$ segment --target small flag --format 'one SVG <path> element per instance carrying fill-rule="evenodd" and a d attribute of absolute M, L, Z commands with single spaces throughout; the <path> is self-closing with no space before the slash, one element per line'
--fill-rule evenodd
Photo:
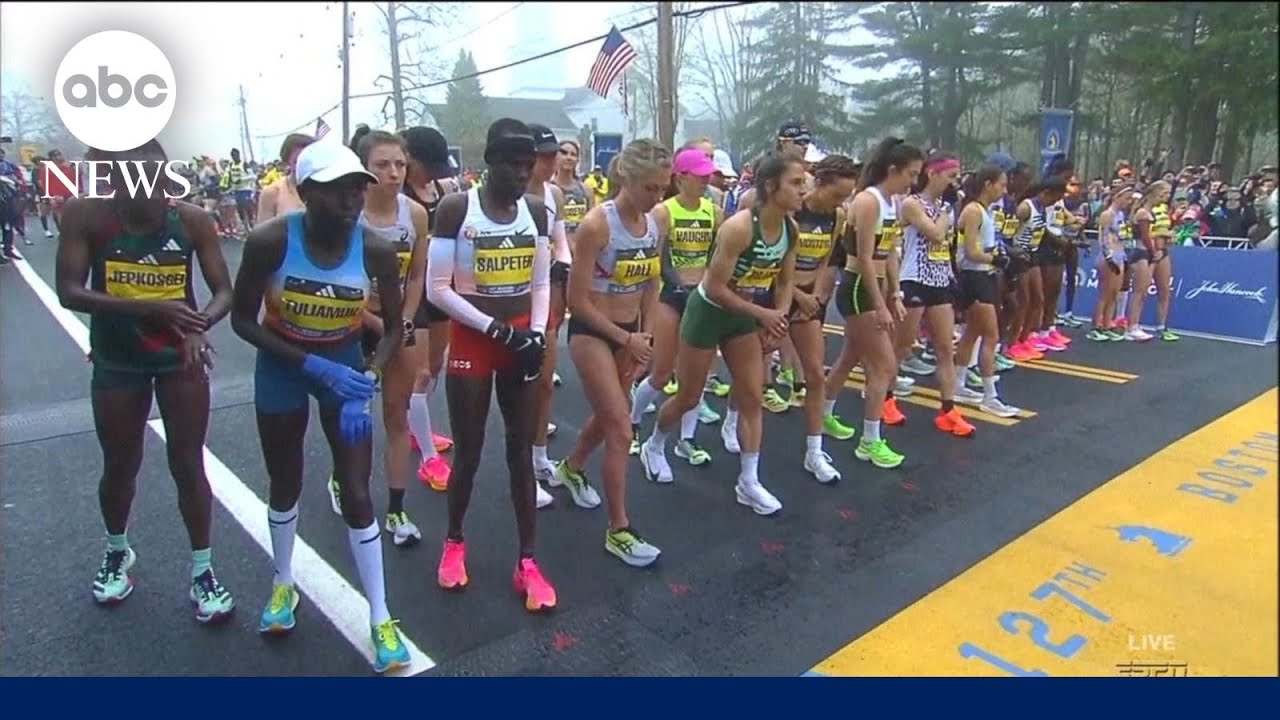
<path fill-rule="evenodd" d="M 317 120 L 316 130 L 315 133 L 316 139 L 322 139 L 330 130 L 329 126 L 325 122 L 322 117 Z"/>
<path fill-rule="evenodd" d="M 636 52 L 614 25 L 604 43 L 590 71 L 587 82 L 587 87 L 600 96 L 607 98 L 609 90 L 636 56 Z"/>

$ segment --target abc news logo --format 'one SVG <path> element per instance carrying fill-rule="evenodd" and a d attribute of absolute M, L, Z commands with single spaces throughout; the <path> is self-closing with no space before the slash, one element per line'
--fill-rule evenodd
<path fill-rule="evenodd" d="M 71 134 L 91 148 L 110 153 L 136 149 L 155 139 L 170 121 L 178 94 L 174 70 L 165 54 L 147 38 L 129 31 L 113 30 L 92 34 L 74 45 L 59 65 L 54 84 L 55 107 L 64 125 Z M 73 161 L 70 177 L 62 168 L 46 160 L 45 169 L 50 181 L 62 181 L 76 197 L 107 198 L 122 190 L 132 197 L 183 198 L 191 193 L 191 184 L 179 170 L 186 163 L 162 160 L 152 159 Z"/>

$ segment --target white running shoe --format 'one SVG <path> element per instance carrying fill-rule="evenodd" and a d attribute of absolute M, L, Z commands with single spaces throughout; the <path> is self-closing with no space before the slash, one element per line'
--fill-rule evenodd
<path fill-rule="evenodd" d="M 740 446 L 738 441 L 736 424 L 722 423 L 720 432 L 725 451 L 735 455 L 740 453 Z"/>
<path fill-rule="evenodd" d="M 758 480 L 752 481 L 747 481 L 740 477 L 736 485 L 735 490 L 737 500 L 740 504 L 750 507 L 756 514 L 767 516 L 778 512 L 782 506 L 779 500 L 768 491 Z"/>
<path fill-rule="evenodd" d="M 954 392 L 954 402 L 969 405 L 978 405 L 982 402 L 984 397 L 983 393 L 974 390 L 967 387 L 957 387 Z"/>
<path fill-rule="evenodd" d="M 641 447 L 640 457 L 646 478 L 653 482 L 668 484 L 674 481 L 673 474 L 665 455 L 665 450 L 653 446 L 653 438 L 651 437 Z"/>
<path fill-rule="evenodd" d="M 831 456 L 824 451 L 807 451 L 804 458 L 804 469 L 814 475 L 820 483 L 827 484 L 832 483 L 841 479 L 841 474 L 833 467 Z"/>
<path fill-rule="evenodd" d="M 1019 415 L 1020 409 L 1003 403 L 997 396 L 989 399 L 984 399 L 979 406 L 981 411 L 1000 417 L 1009 418 Z"/>
<path fill-rule="evenodd" d="M 541 484 L 535 481 L 537 495 L 536 496 L 536 506 L 539 510 L 545 508 L 553 503 L 554 498 L 548 491 L 543 488 Z"/>

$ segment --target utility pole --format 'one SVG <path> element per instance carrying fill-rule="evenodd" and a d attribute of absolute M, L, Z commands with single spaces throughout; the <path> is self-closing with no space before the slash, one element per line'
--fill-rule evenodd
<path fill-rule="evenodd" d="M 658 2 L 657 19 L 657 49 L 658 77 L 657 88 L 658 96 L 657 111 L 658 140 L 669 148 L 674 148 L 674 35 L 672 2 Z"/>
<path fill-rule="evenodd" d="M 401 67 L 399 53 L 399 41 L 396 15 L 397 3 L 393 0 L 386 3 L 386 13 L 388 32 L 390 40 L 390 48 L 392 75 L 392 85 L 396 127 L 397 131 L 405 128 L 405 110 L 402 85 Z"/>
<path fill-rule="evenodd" d="M 243 85 L 239 85 L 239 103 L 241 111 L 241 130 L 244 150 L 248 155 L 249 162 L 256 162 L 255 155 L 252 144 L 252 139 L 247 118 L 247 103 L 244 92 Z"/>
<path fill-rule="evenodd" d="M 350 48 L 351 26 L 351 14 L 349 8 L 349 3 L 344 1 L 342 5 L 343 22 L 342 59 L 343 86 L 342 93 L 342 144 L 348 142 L 350 135 L 349 117 L 350 113 Z"/>

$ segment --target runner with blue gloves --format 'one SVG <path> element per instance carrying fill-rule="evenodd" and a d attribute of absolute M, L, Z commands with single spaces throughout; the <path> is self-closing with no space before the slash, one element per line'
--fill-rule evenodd
<path fill-rule="evenodd" d="M 382 371 L 404 341 L 401 332 L 384 333 L 367 369 L 360 341 L 361 318 L 371 292 L 371 279 L 377 282 L 383 327 L 399 328 L 403 321 L 398 259 L 391 244 L 359 223 L 367 184 L 377 181 L 349 148 L 335 142 L 317 142 L 302 150 L 296 164 L 297 187 L 306 209 L 280 216 L 253 229 L 247 240 L 235 287 L 232 322 L 235 333 L 259 349 L 254 379 L 257 421 L 270 482 L 268 516 L 275 571 L 272 593 L 259 625 L 260 633 L 281 633 L 293 629 L 300 596 L 294 585 L 291 567 L 303 473 L 303 444 L 309 418 L 309 395 L 319 400 L 321 424 L 332 449 L 350 547 L 370 609 L 376 671 L 382 672 L 409 664 L 409 653 L 387 608 L 380 534 L 369 492 L 372 458 L 372 400 Z M 264 320 L 257 319 L 265 303 Z"/>

